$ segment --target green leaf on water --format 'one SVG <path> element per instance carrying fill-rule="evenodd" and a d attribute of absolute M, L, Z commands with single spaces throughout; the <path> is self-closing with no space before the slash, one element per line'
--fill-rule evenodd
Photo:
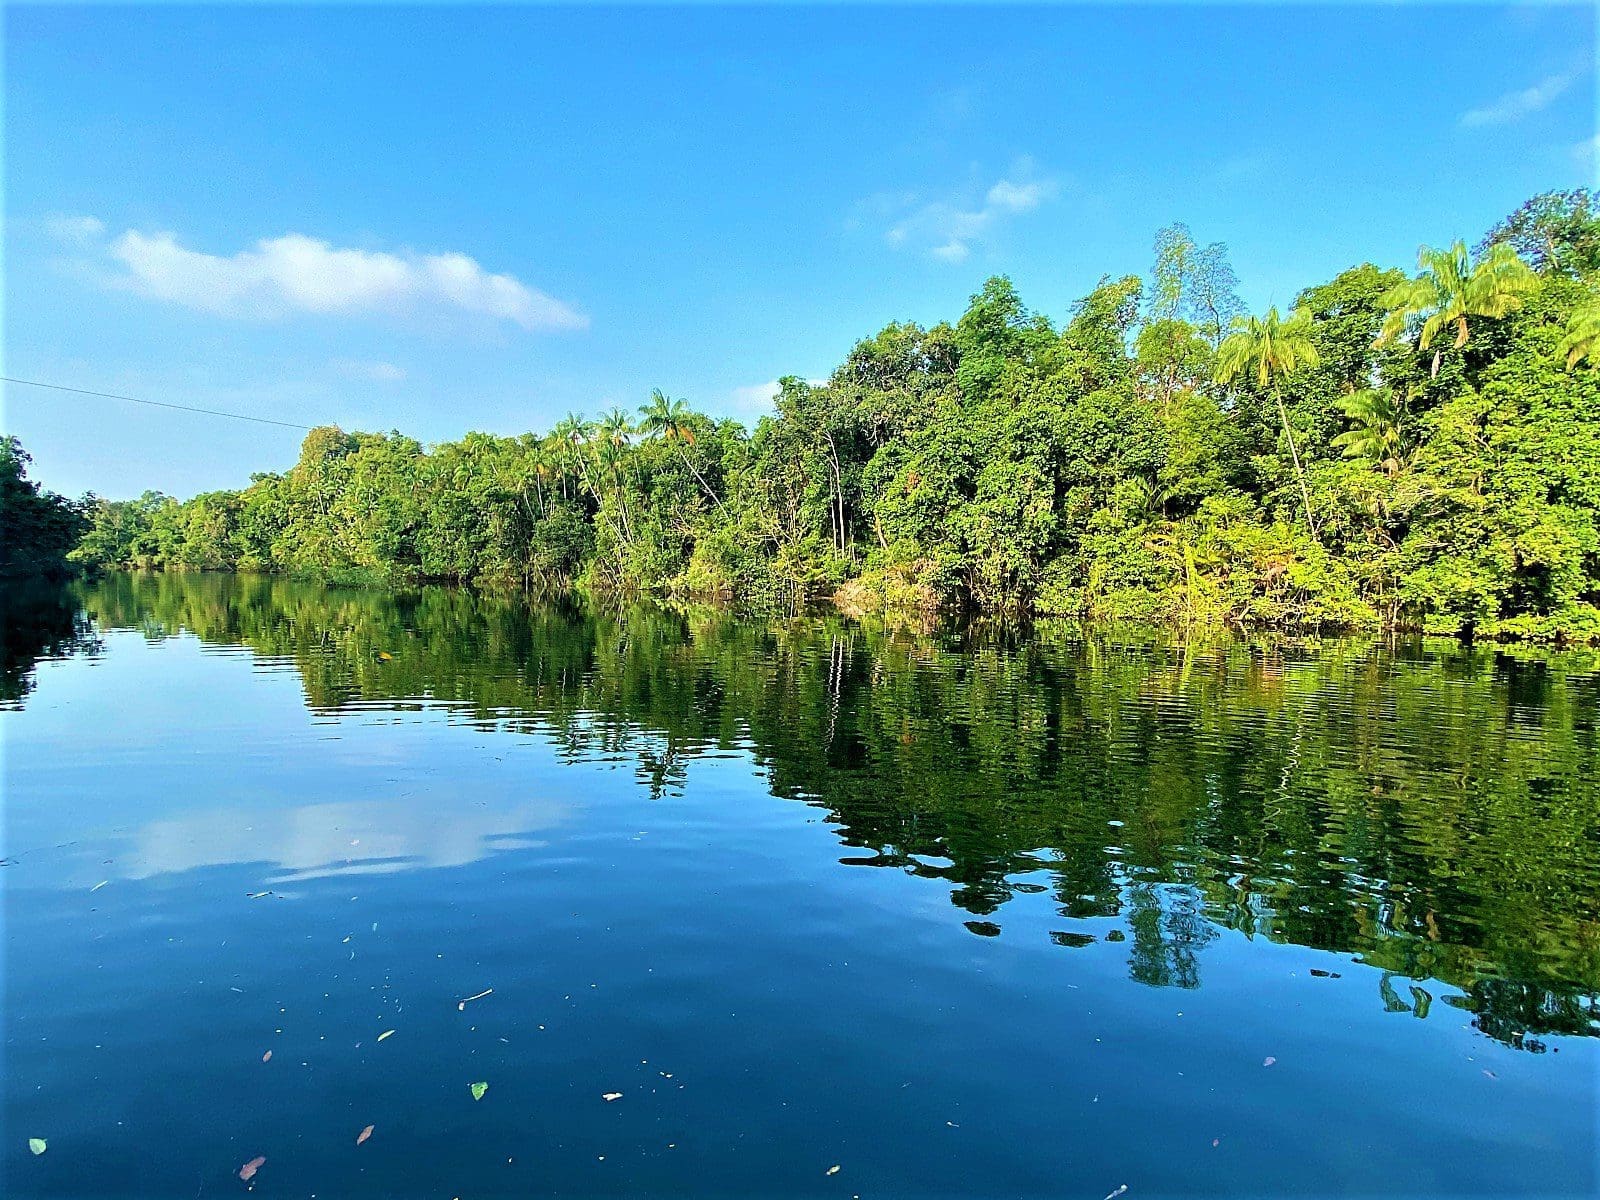
<path fill-rule="evenodd" d="M 474 1100 L 481 1100 L 489 1086 L 487 1082 L 475 1082 L 470 1085 L 470 1090 Z"/>
<path fill-rule="evenodd" d="M 28 1141 L 30 1151 L 36 1156 L 41 1155 L 47 1151 L 47 1143 L 45 1139 L 39 1138 L 30 1138 Z"/>

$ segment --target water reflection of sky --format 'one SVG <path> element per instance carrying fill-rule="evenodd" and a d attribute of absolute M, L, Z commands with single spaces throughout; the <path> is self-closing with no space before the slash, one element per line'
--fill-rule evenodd
<path fill-rule="evenodd" d="M 498 850 L 532 849 L 546 844 L 529 835 L 560 823 L 565 809 L 554 801 L 517 803 L 501 800 L 491 809 L 488 802 L 429 795 L 414 798 L 309 804 L 281 810 L 224 809 L 151 822 L 137 829 L 131 837 L 131 856 L 121 872 L 127 879 L 230 863 L 264 862 L 274 869 L 269 879 L 279 883 L 328 875 L 377 874 L 416 868 L 462 866 Z"/>
<path fill-rule="evenodd" d="M 658 750 L 657 735 L 605 718 L 597 744 L 577 750 L 523 718 L 492 721 L 440 702 L 368 700 L 314 712 L 293 663 L 112 632 L 103 658 L 43 664 L 24 711 L 0 714 L 6 757 L 7 1118 L 52 1143 L 37 1163 L 14 1137 L 0 1152 L 5 1194 L 207 1196 L 237 1185 L 238 1165 L 264 1154 L 263 1194 L 488 1196 L 542 1194 L 1104 1195 L 1126 1181 L 1135 1195 L 1574 1193 L 1590 1187 L 1595 1038 L 1548 1036 L 1537 1054 L 1481 1032 L 1456 988 L 1374 967 L 1345 949 L 1272 940 L 1217 923 L 1196 886 L 1168 870 L 1115 861 L 1115 912 L 1101 904 L 1099 875 L 1069 894 L 1076 845 L 1097 869 L 1149 831 L 1115 817 L 1062 848 L 1011 846 L 975 822 L 957 858 L 852 840 L 827 795 L 802 805 L 774 800 L 768 768 L 726 751 L 675 763 L 679 784 L 658 796 L 620 744 Z M 1004 884 L 1004 902 L 963 909 L 951 900 Z M 964 878 L 976 851 L 994 851 L 995 878 Z M 358 1156 L 354 1133 L 370 1123 L 379 1132 Z M 474 1079 L 492 1083 L 481 1104 L 466 1089 Z"/>
<path fill-rule="evenodd" d="M 450 722 L 450 712 L 437 706 L 404 713 L 369 711 L 333 718 L 308 714 L 298 676 L 289 665 L 263 667 L 244 653 L 220 654 L 185 637 L 151 646 L 135 634 L 112 633 L 104 658 L 40 664 L 39 691 L 28 701 L 29 736 L 19 743 L 6 739 L 5 781 L 16 794 L 50 795 L 52 804 L 9 806 L 1 853 L 20 862 L 48 856 L 57 866 L 47 873 L 17 872 L 13 886 L 91 886 L 105 879 L 138 879 L 229 864 L 260 864 L 267 885 L 332 875 L 366 875 L 465 865 L 498 851 L 537 848 L 568 816 L 572 802 L 530 782 L 557 768 L 553 749 L 535 737 L 502 738 L 488 754 L 483 731 Z M 154 654 L 164 673 L 183 678 L 183 688 L 123 688 L 136 679 L 148 684 Z M 406 737 L 388 736 L 398 718 L 408 727 Z M 367 795 L 328 795 L 354 785 Z"/>

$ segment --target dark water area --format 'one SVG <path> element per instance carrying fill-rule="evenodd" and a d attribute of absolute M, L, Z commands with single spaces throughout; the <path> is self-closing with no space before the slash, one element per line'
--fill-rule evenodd
<path fill-rule="evenodd" d="M 530 603 L 455 590 L 355 591 L 270 579 L 166 575 L 6 594 L 0 707 L 3 755 L 4 1121 L 0 1190 L 6 1197 L 1035 1196 L 1486 1196 L 1595 1194 L 1600 1040 L 1600 658 L 1593 653 L 1360 640 L 1181 645 L 1161 636 L 1043 625 L 1023 635 L 965 628 L 920 633 L 826 618 L 751 623 L 717 613 Z"/>

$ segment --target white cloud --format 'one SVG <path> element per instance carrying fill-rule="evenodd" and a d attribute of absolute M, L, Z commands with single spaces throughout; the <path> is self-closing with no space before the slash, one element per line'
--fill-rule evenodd
<path fill-rule="evenodd" d="M 337 373 L 348 378 L 377 382 L 402 382 L 408 377 L 405 369 L 389 362 L 346 359 L 337 359 L 331 365 Z"/>
<path fill-rule="evenodd" d="M 51 214 L 45 220 L 46 230 L 52 238 L 66 244 L 80 247 L 90 245 L 99 240 L 105 233 L 104 223 L 95 217 L 83 215 Z"/>
<path fill-rule="evenodd" d="M 780 390 L 780 382 L 775 379 L 764 383 L 737 387 L 732 390 L 725 410 L 732 416 L 742 421 L 753 422 L 762 416 L 773 414 L 774 402 Z M 824 386 L 827 381 L 823 379 L 807 379 L 807 383 L 814 387 Z"/>
<path fill-rule="evenodd" d="M 570 816 L 567 804 L 552 799 L 494 796 L 478 801 L 472 808 L 443 802 L 455 797 L 438 795 L 354 801 L 327 801 L 289 808 L 245 806 L 219 808 L 151 821 L 131 832 L 133 852 L 121 857 L 121 878 L 136 879 L 242 862 L 270 864 L 267 877 L 273 885 L 333 876 L 384 874 L 422 867 L 439 868 L 467 865 L 500 851 L 544 844 L 527 835 L 555 828 Z"/>
<path fill-rule="evenodd" d="M 1001 211 L 1020 213 L 1030 211 L 1038 206 L 1053 193 L 1052 185 L 1042 182 L 1018 183 L 1003 179 L 993 185 L 986 195 L 986 207 Z"/>
<path fill-rule="evenodd" d="M 912 194 L 897 208 L 898 216 L 884 234 L 890 246 L 915 248 L 945 262 L 963 262 L 976 246 L 990 237 L 1002 221 L 1034 211 L 1057 194 L 1058 188 L 1054 180 L 1031 178 L 1031 164 L 1022 159 L 1008 178 L 1001 178 L 983 190 L 968 189 L 965 195 L 925 200 Z M 863 203 L 869 207 L 885 208 L 885 198 L 880 196 Z"/>
<path fill-rule="evenodd" d="M 770 410 L 780 387 L 777 379 L 765 383 L 736 387 L 732 393 L 732 407 L 738 412 L 762 413 Z"/>
<path fill-rule="evenodd" d="M 1550 76 L 1530 87 L 1505 94 L 1487 105 L 1469 110 L 1460 117 L 1460 124 L 1465 127 L 1478 127 L 1511 124 L 1542 110 L 1564 93 L 1576 81 L 1577 73 L 1570 72 Z"/>
<path fill-rule="evenodd" d="M 474 258 L 458 252 L 432 254 L 398 253 L 336 247 L 324 240 L 294 233 L 260 241 L 227 257 L 185 247 L 173 233 L 128 230 L 101 248 L 120 269 L 108 282 L 148 297 L 228 317 L 270 319 L 300 313 L 323 315 L 397 315 L 419 311 L 453 310 L 513 323 L 531 331 L 584 329 L 589 319 L 567 304 L 508 275 L 488 272 Z M 82 245 L 101 241 L 106 227 L 92 217 L 64 218 L 56 234 Z"/>

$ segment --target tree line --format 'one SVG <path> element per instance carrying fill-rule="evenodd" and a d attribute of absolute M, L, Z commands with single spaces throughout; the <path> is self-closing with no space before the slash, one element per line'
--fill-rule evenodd
<path fill-rule="evenodd" d="M 182 501 L 152 492 L 132 501 L 81 501 L 87 526 L 70 557 L 83 566 L 256 571 L 377 580 L 446 580 L 536 588 L 573 586 L 729 601 L 753 611 L 788 612 L 830 596 L 848 611 L 945 609 L 1295 628 L 1393 628 L 1499 636 L 1600 640 L 1600 196 L 1585 188 L 1532 198 L 1476 244 L 1421 250 L 1415 273 L 1362 264 L 1300 292 L 1286 312 L 1246 313 L 1225 245 L 1201 245 L 1181 223 L 1160 231 L 1149 276 L 1105 277 L 1059 321 L 1029 309 L 1006 277 L 990 278 L 954 323 L 893 323 L 857 343 L 824 384 L 782 379 L 773 412 L 748 430 L 658 391 L 637 411 L 566 417 L 547 433 L 507 437 L 478 433 L 428 448 L 405 435 L 312 430 L 290 470 Z"/>

